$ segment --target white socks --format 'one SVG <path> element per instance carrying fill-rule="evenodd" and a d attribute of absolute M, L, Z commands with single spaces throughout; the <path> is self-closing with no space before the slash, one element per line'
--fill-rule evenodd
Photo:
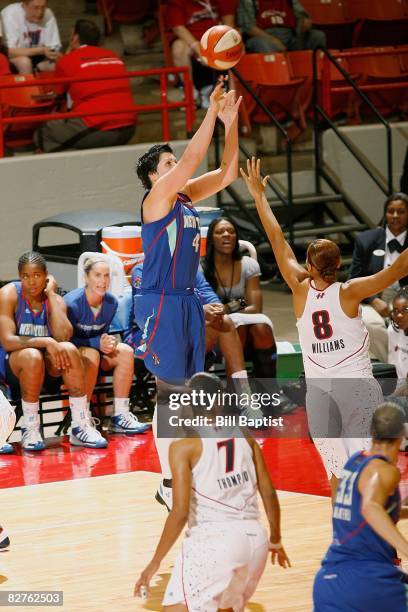
<path fill-rule="evenodd" d="M 29 428 L 29 427 L 38 426 L 39 422 L 39 401 L 30 403 L 22 400 L 22 406 L 24 427 Z"/>
<path fill-rule="evenodd" d="M 69 397 L 69 402 L 71 411 L 72 419 L 72 426 L 84 426 L 88 424 L 88 403 L 87 396 L 85 395 L 81 397 Z"/>
<path fill-rule="evenodd" d="M 114 401 L 114 416 L 115 416 L 119 414 L 125 414 L 129 413 L 129 398 L 116 398 L 115 396 Z"/>

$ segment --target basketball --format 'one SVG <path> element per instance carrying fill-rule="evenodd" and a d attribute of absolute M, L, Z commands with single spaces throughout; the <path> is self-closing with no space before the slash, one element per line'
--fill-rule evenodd
<path fill-rule="evenodd" d="M 203 62 L 210 67 L 219 70 L 228 70 L 237 64 L 244 52 L 244 48 L 240 33 L 234 29 L 226 25 L 217 25 L 208 29 L 203 35 L 200 42 L 200 52 Z"/>

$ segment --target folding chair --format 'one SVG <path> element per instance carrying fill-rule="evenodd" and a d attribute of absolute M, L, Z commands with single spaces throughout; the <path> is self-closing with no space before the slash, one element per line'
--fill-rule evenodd
<path fill-rule="evenodd" d="M 327 47 L 335 49 L 351 48 L 354 28 L 358 20 L 350 16 L 348 9 L 348 5 L 342 0 L 302 0 L 302 5 L 310 16 L 314 25 L 325 32 L 327 39 Z"/>

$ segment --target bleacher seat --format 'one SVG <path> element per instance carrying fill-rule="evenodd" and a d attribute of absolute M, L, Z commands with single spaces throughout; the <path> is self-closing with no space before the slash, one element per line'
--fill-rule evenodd
<path fill-rule="evenodd" d="M 293 76 L 300 78 L 304 78 L 304 82 L 301 86 L 300 91 L 300 100 L 305 113 L 309 110 L 311 114 L 310 106 L 312 95 L 313 69 L 312 51 L 295 51 L 288 54 Z M 344 93 L 333 93 L 331 96 L 331 112 L 328 113 L 332 119 L 346 112 L 350 120 L 354 115 L 352 94 Z M 332 87 L 347 85 L 343 76 L 336 67 L 330 61 L 330 82 Z M 347 73 L 348 72 L 353 79 L 357 78 L 354 70 L 352 74 L 347 59 L 342 58 L 337 59 Z M 317 64 L 319 81 L 321 81 L 323 64 L 323 52 L 318 53 L 318 62 Z"/>
<path fill-rule="evenodd" d="M 355 30 L 353 44 L 362 46 L 373 45 L 396 45 L 408 43 L 408 0 L 347 0 L 348 10 L 350 17 L 360 20 Z"/>
<path fill-rule="evenodd" d="M 107 34 L 111 34 L 113 30 L 113 22 L 123 24 L 134 23 L 140 21 L 145 16 L 149 9 L 152 9 L 156 3 L 155 0 L 97 0 L 98 11 L 103 15 L 105 22 L 105 26 Z"/>
<path fill-rule="evenodd" d="M 26 146 L 32 144 L 32 139 L 35 129 L 39 126 L 39 122 L 34 122 L 29 120 L 30 115 L 45 114 L 50 113 L 55 103 L 55 97 L 50 92 L 46 92 L 33 75 L 4 75 L 0 77 L 0 103 L 2 106 L 2 113 L 3 117 L 27 117 L 27 122 L 18 123 L 5 126 L 4 132 L 5 144 L 7 148 L 16 148 Z M 30 83 L 30 87 L 24 87 L 5 89 L 1 88 L 3 84 L 24 82 L 23 81 Z"/>
<path fill-rule="evenodd" d="M 310 16 L 314 25 L 325 32 L 327 39 L 327 44 L 328 48 L 337 49 L 343 49 L 351 47 L 353 38 L 353 34 L 357 19 L 350 16 L 347 3 L 343 0 L 302 0 L 302 5 Z"/>
<path fill-rule="evenodd" d="M 360 74 L 359 85 L 386 85 L 389 87 L 393 84 L 397 85 L 394 89 L 390 88 L 382 88 L 374 91 L 365 91 L 366 94 L 381 113 L 386 116 L 398 113 L 406 114 L 408 110 L 408 53 L 399 53 L 397 49 L 391 47 L 388 54 L 375 54 L 378 49 L 373 49 L 373 55 L 360 57 L 356 54 L 351 55 L 348 60 L 351 70 Z M 367 105 L 360 105 L 360 112 L 364 114 L 370 114 Z M 400 83 L 406 83 L 407 87 L 401 87 Z"/>
<path fill-rule="evenodd" d="M 303 131 L 306 127 L 304 115 L 299 95 L 300 89 L 306 78 L 294 78 L 286 53 L 274 53 L 270 54 L 246 54 L 235 67 L 245 81 L 249 84 L 265 105 L 274 115 L 280 121 L 294 120 L 298 131 Z M 266 124 L 270 122 L 269 118 L 252 97 L 237 81 L 235 85 L 239 94 L 243 96 L 243 102 L 241 106 L 240 119 L 249 134 L 252 128 L 252 123 Z"/>

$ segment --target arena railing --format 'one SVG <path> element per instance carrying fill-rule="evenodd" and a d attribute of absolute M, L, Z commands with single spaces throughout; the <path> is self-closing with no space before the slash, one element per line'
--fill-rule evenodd
<path fill-rule="evenodd" d="M 117 115 L 133 112 L 140 114 L 160 111 L 162 120 L 162 133 L 163 141 L 170 141 L 170 121 L 169 110 L 185 108 L 186 136 L 190 137 L 192 133 L 195 119 L 194 101 L 192 84 L 189 73 L 188 67 L 165 67 L 156 69 L 129 71 L 121 75 L 94 77 L 78 77 L 74 78 L 64 77 L 52 77 L 39 80 L 33 78 L 17 82 L 0 84 L 0 90 L 26 87 L 69 84 L 84 82 L 109 81 L 122 80 L 128 78 L 154 76 L 160 76 L 160 93 L 161 101 L 156 104 L 136 104 L 130 107 L 115 111 Z M 45 114 L 29 114 L 14 117 L 4 116 L 4 109 L 5 103 L 0 103 L 0 158 L 5 156 L 5 130 L 8 125 L 14 125 L 32 123 L 42 123 L 54 120 L 101 116 L 112 115 L 112 110 L 107 111 L 81 112 L 72 111 L 68 112 L 53 112 Z M 167 96 L 169 74 L 180 74 L 183 78 L 183 83 L 185 99 L 179 102 L 168 101 Z"/>
<path fill-rule="evenodd" d="M 328 127 L 333 130 L 336 135 L 368 175 L 385 195 L 391 195 L 393 191 L 393 165 L 392 134 L 391 125 L 376 107 L 365 92 L 383 91 L 407 88 L 407 82 L 358 84 L 342 66 L 338 59 L 354 57 L 364 57 L 376 55 L 408 54 L 408 47 L 365 49 L 331 52 L 323 48 L 316 49 L 313 53 L 313 101 L 315 148 L 315 184 L 317 193 L 321 190 L 321 177 L 330 184 L 331 182 L 329 175 L 324 171 L 322 161 L 323 157 L 321 137 L 322 131 Z M 387 174 L 385 183 L 382 177 L 377 176 L 353 144 L 338 128 L 330 117 L 331 113 L 331 96 L 336 93 L 353 93 L 368 107 L 379 122 L 384 126 L 386 135 Z M 331 82 L 330 63 L 341 73 L 348 85 L 333 86 Z M 323 55 L 323 61 L 321 81 L 321 90 L 319 86 L 318 69 L 318 55 L 321 51 Z M 323 127 L 320 121 L 320 116 L 324 119 Z"/>

